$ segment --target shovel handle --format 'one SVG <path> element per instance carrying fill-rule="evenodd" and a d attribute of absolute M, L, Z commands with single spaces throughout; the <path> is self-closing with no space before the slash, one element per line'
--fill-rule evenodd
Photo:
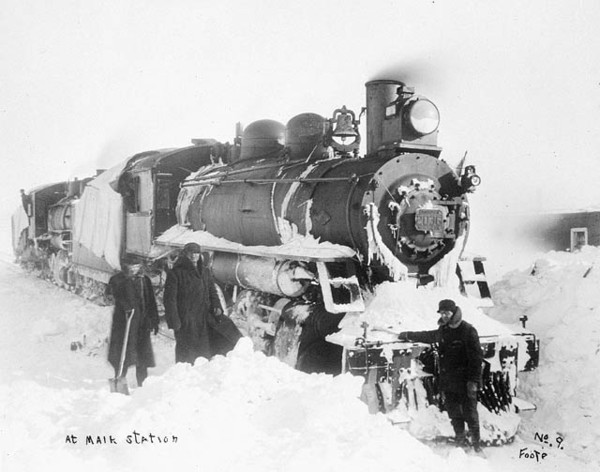
<path fill-rule="evenodd" d="M 119 370 L 117 378 L 120 378 L 122 375 L 126 353 L 131 322 L 135 312 L 135 309 L 133 309 L 126 313 L 126 324 L 123 344 L 121 354 L 119 366 Z"/>

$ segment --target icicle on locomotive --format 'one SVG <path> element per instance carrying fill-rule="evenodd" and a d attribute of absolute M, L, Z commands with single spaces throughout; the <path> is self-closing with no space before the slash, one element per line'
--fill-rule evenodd
<path fill-rule="evenodd" d="M 366 155 L 360 156 L 359 116 L 342 106 L 329 119 L 310 112 L 293 117 L 286 125 L 270 120 L 257 121 L 238 133 L 233 145 L 209 139 L 195 139 L 190 147 L 140 153 L 89 181 L 81 193 L 57 185 L 36 189 L 23 196 L 27 217 L 20 211 L 13 221 L 13 236 L 19 257 L 72 289 L 92 293 L 108 280 L 124 254 L 137 256 L 155 276 L 158 287 L 168 264 L 186 242 L 197 241 L 207 252 L 210 266 L 235 319 L 261 349 L 295 366 L 302 327 L 313 316 L 363 311 L 363 292 L 383 281 L 413 278 L 416 287 L 434 281 L 441 285 L 445 274 L 457 266 L 470 225 L 467 195 L 481 182 L 472 165 L 454 170 L 440 158 L 441 149 L 437 145 L 439 114 L 436 105 L 404 84 L 393 80 L 379 80 L 366 83 Z M 377 384 L 401 366 L 367 352 L 378 347 L 362 342 L 355 349 L 365 351 L 365 362 L 381 374 L 376 379 L 345 361 L 344 367 Z M 476 277 L 462 279 L 463 292 L 477 287 L 488 297 L 480 263 L 476 261 Z M 533 355 L 527 369 L 535 367 L 535 338 L 529 335 L 518 343 Z M 62 211 L 63 223 L 57 225 L 49 215 Z M 514 381 L 509 385 L 509 401 L 514 392 Z M 495 357 L 501 349 L 492 348 L 487 350 Z M 344 348 L 344 360 L 352 349 Z"/>

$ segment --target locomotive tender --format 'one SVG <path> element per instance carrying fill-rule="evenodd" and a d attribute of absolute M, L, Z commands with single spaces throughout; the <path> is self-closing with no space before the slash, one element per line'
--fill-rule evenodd
<path fill-rule="evenodd" d="M 381 282 L 414 279 L 415 286 L 431 283 L 444 284 L 447 272 L 455 272 L 469 229 L 469 206 L 467 196 L 481 182 L 472 165 L 454 170 L 440 158 L 441 149 L 437 144 L 439 113 L 435 104 L 400 81 L 378 80 L 366 83 L 366 153 L 361 157 L 360 116 L 342 106 L 328 118 L 309 112 L 294 116 L 286 125 L 270 120 L 260 120 L 239 131 L 232 145 L 209 139 L 195 139 L 189 147 L 140 153 L 93 178 L 41 187 L 23 195 L 23 206 L 13 219 L 13 243 L 19 259 L 60 284 L 91 297 L 99 295 L 124 254 L 140 258 L 159 286 L 171 262 L 185 242 L 200 242 L 226 303 L 258 347 L 295 365 L 302 323 L 315 312 L 341 313 L 360 312 L 365 309 L 362 293 Z M 404 368 L 376 354 L 378 348 L 362 339 L 353 355 L 346 346 L 344 368 L 364 376 L 372 385 L 387 381 L 389 370 Z M 536 368 L 537 342 L 532 334 L 525 334 L 508 350 L 516 360 L 517 344 L 532 357 L 526 366 L 521 352 L 520 371 Z M 459 267 L 463 292 L 474 285 L 485 291 L 481 263 L 475 262 L 477 274 L 469 281 Z M 508 392 L 501 406 L 509 406 L 516 382 L 506 378 L 502 388 Z M 502 345 L 487 340 L 488 351 L 497 357 Z M 402 349 L 413 358 L 424 349 Z M 365 369 L 353 368 L 360 357 Z M 498 387 L 490 395 L 497 396 Z"/>

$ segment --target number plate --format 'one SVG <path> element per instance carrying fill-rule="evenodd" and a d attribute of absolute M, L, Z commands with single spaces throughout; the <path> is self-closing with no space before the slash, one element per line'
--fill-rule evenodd
<path fill-rule="evenodd" d="M 422 231 L 434 231 L 436 232 L 443 231 L 444 227 L 444 217 L 442 209 L 417 209 L 415 216 L 415 226 L 417 230 Z"/>

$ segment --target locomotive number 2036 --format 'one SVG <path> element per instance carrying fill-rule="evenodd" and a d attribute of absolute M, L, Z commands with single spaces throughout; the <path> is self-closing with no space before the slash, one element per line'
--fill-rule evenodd
<path fill-rule="evenodd" d="M 420 231 L 443 231 L 444 227 L 444 217 L 443 213 L 441 209 L 417 209 L 415 216 L 415 228 Z"/>

